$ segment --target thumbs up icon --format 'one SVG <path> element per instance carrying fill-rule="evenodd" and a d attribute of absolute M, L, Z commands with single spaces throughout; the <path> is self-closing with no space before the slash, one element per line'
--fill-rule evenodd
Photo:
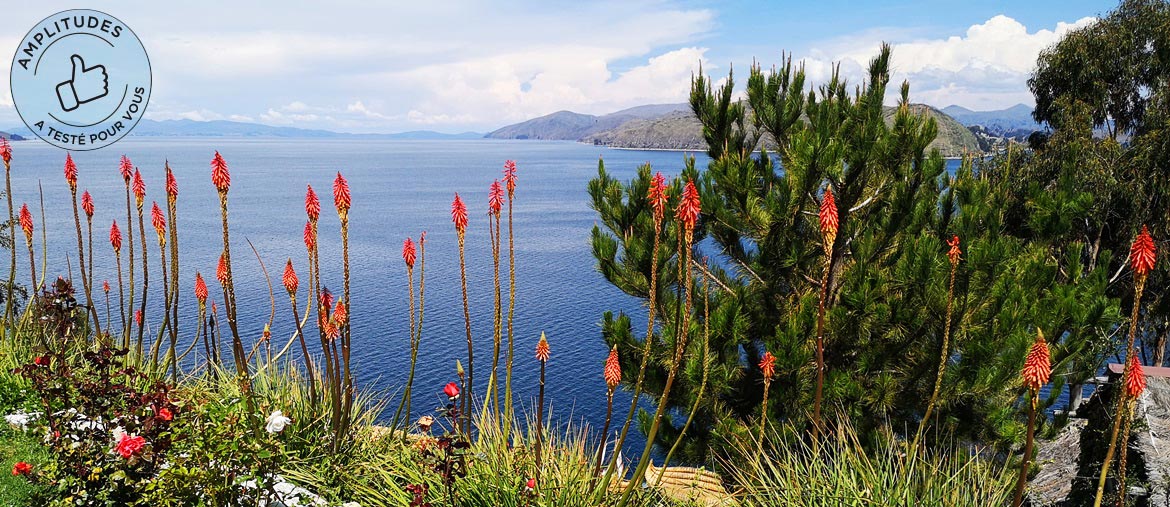
<path fill-rule="evenodd" d="M 71 58 L 72 68 L 72 75 L 70 79 L 57 85 L 56 91 L 62 109 L 67 112 L 75 110 L 81 105 L 106 96 L 108 92 L 108 76 L 104 65 L 95 65 L 87 68 L 83 59 L 79 54 L 73 54 Z"/>

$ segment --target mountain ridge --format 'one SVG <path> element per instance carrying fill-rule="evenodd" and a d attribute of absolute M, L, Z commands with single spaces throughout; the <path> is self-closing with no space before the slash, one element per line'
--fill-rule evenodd
<path fill-rule="evenodd" d="M 451 134 L 422 130 L 383 134 L 346 133 L 319 129 L 306 129 L 284 126 L 274 126 L 255 123 L 223 120 L 201 121 L 187 119 L 169 120 L 158 120 L 142 119 L 128 136 L 147 137 L 197 136 L 204 137 L 263 137 L 308 138 L 363 139 L 408 139 L 413 140 L 446 139 L 480 139 L 484 134 L 473 132 Z M 20 127 L 10 130 L 13 134 L 31 139 L 35 137 L 27 127 Z"/>

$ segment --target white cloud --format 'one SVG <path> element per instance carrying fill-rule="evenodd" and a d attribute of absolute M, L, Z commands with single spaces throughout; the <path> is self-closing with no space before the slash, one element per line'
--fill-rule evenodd
<path fill-rule="evenodd" d="M 1031 103 L 1033 99 L 1026 82 L 1041 51 L 1057 42 L 1068 32 L 1095 22 L 1095 18 L 1087 17 L 1071 23 L 1061 22 L 1051 29 L 1041 29 L 1031 32 L 1023 24 L 1008 16 L 998 15 L 982 23 L 969 27 L 964 34 L 940 39 L 919 39 L 902 42 L 893 39 L 891 92 L 896 94 L 901 81 L 910 80 L 912 101 L 942 106 L 957 104 L 974 109 L 991 109 L 1007 107 L 1019 103 Z M 866 36 L 830 41 L 810 52 L 806 65 L 814 82 L 826 79 L 831 72 L 830 61 L 841 61 L 842 72 L 856 82 L 864 76 L 865 67 L 876 51 L 885 34 L 872 32 Z"/>

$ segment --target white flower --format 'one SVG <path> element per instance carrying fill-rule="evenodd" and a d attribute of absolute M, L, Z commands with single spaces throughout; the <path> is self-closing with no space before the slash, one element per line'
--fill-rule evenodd
<path fill-rule="evenodd" d="M 126 434 L 125 430 L 120 426 L 111 431 L 113 438 L 114 442 L 116 443 L 122 440 L 122 439 Z"/>
<path fill-rule="evenodd" d="M 266 418 L 266 431 L 271 434 L 274 434 L 282 432 L 285 426 L 291 423 L 291 419 L 283 415 L 282 410 L 275 410 Z"/>

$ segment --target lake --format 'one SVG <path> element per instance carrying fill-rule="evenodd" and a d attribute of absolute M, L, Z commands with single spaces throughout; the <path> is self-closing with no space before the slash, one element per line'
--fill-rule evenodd
<path fill-rule="evenodd" d="M 683 152 L 619 150 L 568 142 L 477 140 L 354 140 L 130 137 L 102 151 L 74 153 L 79 172 L 79 193 L 88 188 L 95 200 L 94 239 L 95 298 L 105 318 L 100 281 L 110 280 L 113 305 L 117 305 L 116 273 L 108 235 L 112 219 L 127 233 L 124 186 L 118 170 L 119 157 L 125 153 L 142 172 L 147 185 L 146 213 L 153 199 L 165 205 L 163 162 L 169 161 L 179 184 L 178 216 L 181 271 L 181 347 L 194 338 L 197 308 L 192 294 L 195 272 L 202 271 L 214 300 L 221 300 L 214 273 L 222 245 L 217 193 L 211 183 L 209 163 L 216 149 L 226 158 L 232 176 L 229 198 L 233 260 L 241 334 L 248 340 L 258 339 L 271 311 L 268 286 L 248 242 L 255 246 L 273 280 L 277 308 L 272 329 L 274 346 L 283 345 L 296 329 L 279 275 L 290 257 L 303 283 L 298 303 L 304 304 L 307 270 L 302 234 L 306 219 L 303 203 L 307 183 L 312 185 L 323 201 L 320 229 L 322 283 L 340 296 L 342 284 L 339 222 L 330 198 L 333 178 L 340 170 L 349 181 L 353 203 L 350 214 L 353 367 L 359 385 L 385 394 L 391 405 L 383 419 L 391 418 L 409 367 L 408 314 L 405 267 L 401 258 L 402 240 L 427 232 L 426 314 L 413 395 L 414 418 L 443 405 L 442 385 L 455 379 L 455 360 L 466 356 L 456 237 L 449 210 L 456 191 L 470 208 L 466 252 L 472 325 L 476 348 L 476 392 L 483 396 L 491 360 L 493 288 L 487 212 L 488 188 L 509 158 L 518 161 L 518 184 L 514 209 L 517 283 L 514 384 L 518 402 L 531 407 L 536 397 L 538 366 L 532 352 L 542 330 L 552 345 L 546 393 L 553 420 L 583 422 L 599 427 L 604 421 L 606 390 L 601 371 L 607 351 L 599 330 L 602 311 L 624 311 L 645 319 L 640 302 L 609 285 L 596 270 L 589 239 L 597 215 L 590 208 L 585 185 L 596 175 L 599 156 L 613 175 L 626 181 L 647 161 L 669 178 L 681 172 Z M 68 186 L 63 177 L 64 152 L 45 143 L 15 142 L 12 176 L 16 208 L 27 201 L 36 218 L 39 242 L 38 180 L 44 187 L 51 276 L 68 275 L 67 257 L 76 269 L 76 241 Z M 147 239 L 151 280 L 147 329 L 161 324 L 160 253 L 147 215 Z M 24 237 L 18 232 L 19 281 L 28 281 Z M 615 399 L 615 418 L 621 418 L 631 398 L 620 389 Z M 635 429 L 625 451 L 636 455 L 644 441 Z M 507 305 L 506 236 L 501 268 Z M 706 167 L 706 155 L 699 153 L 698 167 Z"/>

